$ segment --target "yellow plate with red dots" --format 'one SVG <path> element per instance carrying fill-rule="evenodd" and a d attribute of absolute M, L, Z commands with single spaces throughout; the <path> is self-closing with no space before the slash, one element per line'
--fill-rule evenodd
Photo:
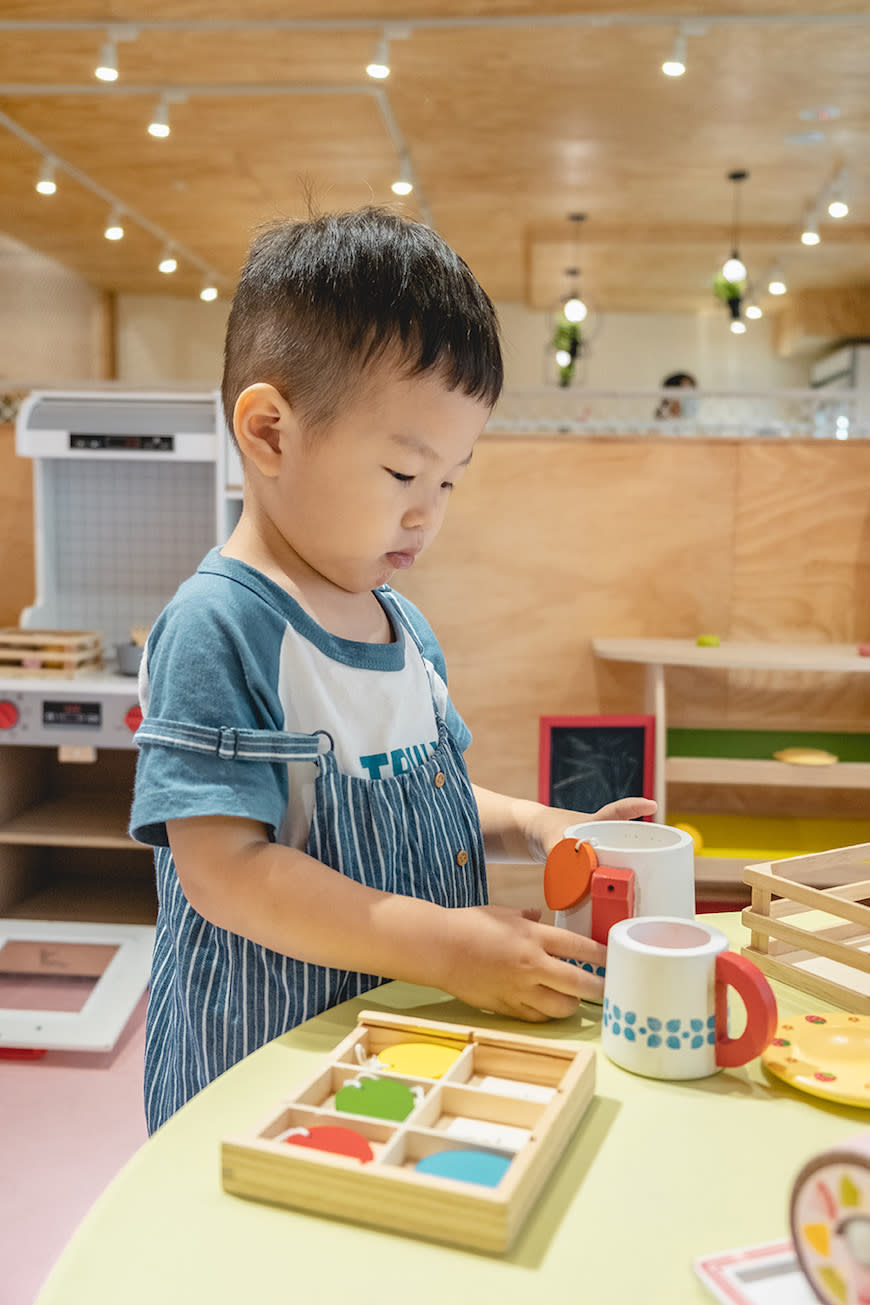
<path fill-rule="evenodd" d="M 769 1072 L 797 1089 L 827 1100 L 860 1107 L 870 1107 L 870 1017 L 836 1012 L 823 1013 L 791 1017 L 779 1023 L 774 1038 L 760 1058 Z"/>

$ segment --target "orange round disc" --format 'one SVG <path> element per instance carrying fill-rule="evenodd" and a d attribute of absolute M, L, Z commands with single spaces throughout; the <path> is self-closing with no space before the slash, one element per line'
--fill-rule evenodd
<path fill-rule="evenodd" d="M 582 900 L 589 893 L 592 874 L 599 864 L 593 847 L 587 842 L 577 843 L 576 839 L 562 839 L 552 848 L 545 863 L 544 880 L 545 899 L 549 908 L 555 910 L 568 910 Z"/>

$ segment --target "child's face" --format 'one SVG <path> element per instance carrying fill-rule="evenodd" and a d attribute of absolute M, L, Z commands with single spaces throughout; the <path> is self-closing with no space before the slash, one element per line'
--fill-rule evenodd
<path fill-rule="evenodd" d="M 342 590 L 358 593 L 387 582 L 396 571 L 407 569 L 438 534 L 453 488 L 459 483 L 490 412 L 489 406 L 458 391 L 448 390 L 436 372 L 408 378 L 383 364 L 372 381 L 363 386 L 326 431 L 314 435 L 306 442 L 296 441 L 283 461 L 275 499 L 275 524 L 290 547 L 308 566 Z"/>

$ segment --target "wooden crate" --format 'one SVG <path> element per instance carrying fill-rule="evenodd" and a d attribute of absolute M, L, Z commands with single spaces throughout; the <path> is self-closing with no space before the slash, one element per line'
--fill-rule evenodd
<path fill-rule="evenodd" d="M 101 633 L 96 631 L 56 630 L 36 630 L 8 627 L 0 629 L 0 676 L 72 678 L 83 672 L 101 668 L 103 650 Z"/>
<path fill-rule="evenodd" d="M 747 867 L 743 878 L 752 889 L 751 906 L 742 912 L 742 921 L 751 931 L 751 945 L 742 949 L 767 975 L 848 1011 L 870 1015 L 870 904 L 870 843 L 854 846 Z M 808 912 L 824 913 L 810 922 L 813 927 L 800 927 L 792 918 Z M 838 885 L 819 890 L 813 883 Z"/>
<path fill-rule="evenodd" d="M 584 1045 L 365 1011 L 359 1015 L 357 1026 L 313 1076 L 247 1133 L 222 1140 L 222 1181 L 226 1192 L 487 1252 L 508 1250 L 592 1098 L 595 1078 L 595 1050 Z M 336 1109 L 335 1095 L 362 1075 L 405 1084 L 418 1100 L 404 1121 L 396 1122 Z M 486 1151 L 505 1172 L 495 1186 L 419 1172 L 415 1164 L 440 1152 Z M 380 1052 L 408 1043 L 436 1044 L 456 1052 L 454 1061 L 439 1077 L 411 1076 L 386 1069 L 377 1058 Z M 289 1143 L 284 1139 L 326 1125 L 352 1129 L 367 1141 L 373 1157 L 365 1161 Z"/>

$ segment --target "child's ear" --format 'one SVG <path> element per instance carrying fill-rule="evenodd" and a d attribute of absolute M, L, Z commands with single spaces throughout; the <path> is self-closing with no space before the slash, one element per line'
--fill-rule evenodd
<path fill-rule="evenodd" d="M 282 454 L 286 452 L 291 441 L 298 439 L 300 432 L 293 410 L 276 388 L 268 383 L 256 383 L 245 388 L 237 398 L 233 416 L 234 432 L 243 458 L 255 466 L 266 478 L 278 475 Z"/>

